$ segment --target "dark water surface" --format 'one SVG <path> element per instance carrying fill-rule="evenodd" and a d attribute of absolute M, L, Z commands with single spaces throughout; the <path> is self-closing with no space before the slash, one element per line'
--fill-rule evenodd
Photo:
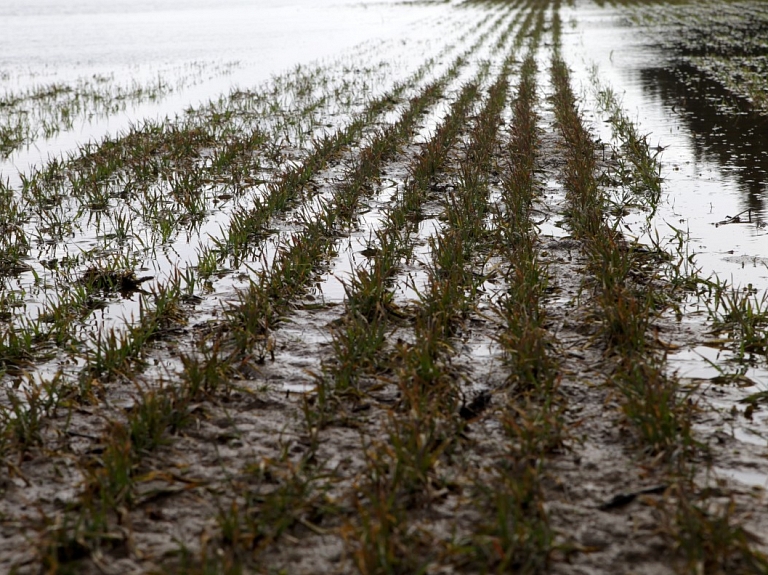
<path fill-rule="evenodd" d="M 660 99 L 664 106 L 677 115 L 690 135 L 692 153 L 698 163 L 708 162 L 717 165 L 721 171 L 734 177 L 738 183 L 745 209 L 750 209 L 758 220 L 764 220 L 768 187 L 768 116 L 754 112 L 747 104 L 734 97 L 719 84 L 700 74 L 689 65 L 680 64 L 667 67 L 641 69 L 639 73 L 643 88 L 650 98 Z"/>
<path fill-rule="evenodd" d="M 733 283 L 768 289 L 768 230 L 765 226 L 768 188 L 768 117 L 747 110 L 747 106 L 712 81 L 681 65 L 679 55 L 658 45 L 658 39 L 645 27 L 629 24 L 625 10 L 586 5 L 578 5 L 571 13 L 564 46 L 588 110 L 597 107 L 592 79 L 593 66 L 597 66 L 598 74 L 620 97 L 627 115 L 660 151 L 665 194 L 653 223 L 662 238 L 672 239 L 679 229 L 690 239 L 689 245 L 703 276 L 716 275 Z M 594 128 L 601 140 L 611 141 L 611 130 L 606 117 L 595 117 Z M 718 225 L 741 213 L 739 223 Z"/>

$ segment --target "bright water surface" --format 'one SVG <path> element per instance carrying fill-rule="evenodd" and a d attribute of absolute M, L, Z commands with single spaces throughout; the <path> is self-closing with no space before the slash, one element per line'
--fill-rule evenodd
<path fill-rule="evenodd" d="M 0 84 L 0 92 L 54 82 L 69 82 L 95 74 L 114 74 L 116 81 L 151 78 L 168 69 L 182 74 L 185 67 L 201 65 L 213 68 L 237 62 L 226 74 L 217 74 L 157 102 L 131 106 L 123 113 L 107 118 L 96 118 L 50 140 L 41 140 L 0 165 L 0 177 L 14 181 L 16 172 L 73 148 L 79 143 L 115 133 L 142 119 L 173 116 L 188 107 L 216 98 L 234 87 L 253 88 L 271 76 L 292 67 L 337 56 L 355 45 L 406 36 L 414 24 L 438 13 L 436 8 L 404 8 L 370 0 L 207 0 L 85 0 L 66 2 L 51 0 L 5 0 L 0 3 L 0 20 L 4 27 L 0 39 L 0 74 L 8 78 Z"/>

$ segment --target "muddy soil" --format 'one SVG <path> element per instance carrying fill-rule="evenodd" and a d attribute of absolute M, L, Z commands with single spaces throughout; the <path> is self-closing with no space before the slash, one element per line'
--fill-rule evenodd
<path fill-rule="evenodd" d="M 298 59 L 294 70 L 228 94 L 209 84 L 209 104 L 141 128 L 142 115 L 90 139 L 74 128 L 64 137 L 40 141 L 61 157 L 38 160 L 17 151 L 15 171 L 3 164 L 1 241 L 0 342 L 0 573 L 545 573 L 572 574 L 764 573 L 768 567 L 768 444 L 766 339 L 768 274 L 762 264 L 768 141 L 762 137 L 765 115 L 754 85 L 751 99 L 687 60 L 693 42 L 707 42 L 704 23 L 681 45 L 658 41 L 653 33 L 696 6 L 664 4 L 664 22 L 634 4 L 454 1 L 361 3 L 335 6 L 351 23 L 370 22 L 365 10 L 392 14 L 398 24 L 371 31 L 366 43 L 317 63 Z M 621 232 L 620 249 L 638 254 L 628 280 L 632 289 L 648 295 L 642 360 L 662 366 L 680 424 L 665 447 L 645 443 L 620 382 L 630 357 L 604 334 L 605 279 L 596 274 L 593 245 L 579 231 L 573 201 L 572 142 L 558 115 L 557 85 L 549 71 L 561 56 L 569 69 L 577 115 L 592 138 L 584 144 L 595 162 L 595 192 L 605 199 L 601 222 Z M 528 210 L 533 250 L 544 271 L 540 334 L 555 373 L 546 394 L 521 384 L 505 342 L 504 302 L 521 262 L 507 260 L 498 232 L 509 212 L 506 196 L 520 156 L 509 152 L 522 129 L 518 105 L 529 54 L 533 72 L 534 185 Z M 438 247 L 470 225 L 472 210 L 460 211 L 461 195 L 476 187 L 483 199 L 480 232 L 466 240 L 466 263 L 457 281 Z M 643 170 L 617 129 L 619 115 L 635 127 L 664 192 L 652 207 L 630 194 Z M 396 246 L 379 298 L 368 315 L 353 305 L 390 246 Z M 349 385 L 340 379 L 355 325 L 367 325 Z M 482 133 L 482 121 L 496 93 L 504 93 L 495 133 Z M 734 19 L 741 11 L 762 22 L 767 13 L 760 3 L 723 3 Z M 429 297 L 465 281 L 440 308 Z M 619 97 L 623 117 L 605 103 L 609 86 Z M 729 309 L 721 303 L 728 293 L 747 294 Z M 485 137 L 492 139 L 488 160 L 476 156 Z M 436 343 L 420 358 L 416 353 L 434 333 Z M 288 41 L 297 43 L 306 28 L 298 25 Z M 240 221 L 253 226 L 238 236 Z"/>

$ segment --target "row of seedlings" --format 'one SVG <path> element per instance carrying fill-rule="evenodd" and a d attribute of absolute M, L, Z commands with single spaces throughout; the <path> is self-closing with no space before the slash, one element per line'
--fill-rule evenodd
<path fill-rule="evenodd" d="M 412 99 L 398 121 L 374 136 L 360 153 L 331 200 L 312 221 L 308 221 L 301 233 L 294 236 L 293 243 L 278 255 L 270 268 L 261 272 L 238 306 L 228 313 L 225 338 L 216 340 L 198 356 L 185 359 L 185 380 L 197 382 L 194 388 L 216 393 L 223 373 L 230 373 L 234 361 L 246 361 L 267 352 L 261 327 L 270 322 L 274 323 L 289 310 L 291 301 L 300 296 L 319 263 L 329 258 L 335 249 L 340 231 L 356 217 L 357 204 L 363 195 L 370 193 L 371 182 L 382 166 L 412 133 L 417 119 L 441 97 L 448 83 L 465 61 L 467 54 L 458 60 L 455 67 Z M 314 452 L 311 448 L 298 462 L 290 461 L 287 451 L 278 459 L 253 471 L 250 483 L 229 505 L 222 508 L 217 519 L 220 529 L 216 543 L 220 552 L 208 553 L 208 547 L 203 547 L 202 563 L 226 571 L 251 563 L 284 532 L 299 524 L 307 525 L 307 515 L 317 522 L 334 514 L 323 502 L 324 478 L 312 463 Z M 234 343 L 234 352 L 228 343 Z"/>
<path fill-rule="evenodd" d="M 65 333 L 76 325 L 71 322 L 73 315 L 84 321 L 92 309 L 91 301 L 98 292 L 125 291 L 134 277 L 122 268 L 122 259 L 117 259 L 115 269 L 102 269 L 90 268 L 79 278 L 64 282 L 60 300 L 50 297 L 37 320 L 29 320 L 20 325 L 5 324 L 8 361 L 30 360 L 51 349 L 43 345 L 47 341 L 55 340 L 60 349 L 67 338 Z M 397 96 L 418 80 L 427 68 L 423 67 L 409 82 L 398 84 L 393 92 L 371 102 L 365 111 L 345 129 L 333 136 L 323 138 L 304 162 L 289 168 L 270 186 L 268 196 L 252 210 L 253 230 L 243 235 L 260 236 L 265 223 L 290 201 L 298 201 L 297 195 L 319 168 L 360 136 L 367 123 L 394 105 Z M 171 170 L 178 170 L 186 165 L 191 169 L 197 162 L 198 150 L 214 144 L 203 132 L 159 126 L 155 130 L 146 125 L 143 130 L 132 132 L 114 142 L 104 142 L 100 148 L 85 155 L 94 157 L 87 164 L 105 161 L 109 166 L 94 181 L 94 185 L 110 185 L 112 177 L 122 164 L 121 159 L 147 156 L 139 151 L 146 145 L 163 151 L 162 162 Z M 54 174 L 70 168 L 54 159 L 46 169 L 45 176 L 35 173 L 27 183 L 30 189 L 43 189 L 51 193 L 50 181 Z M 255 131 L 248 141 L 238 142 L 239 154 L 252 157 L 265 141 L 265 134 Z M 190 196 L 199 195 L 203 184 L 195 178 L 189 178 L 189 189 L 176 186 L 175 193 Z M 141 186 L 142 174 L 127 175 L 129 183 Z M 8 197 L 21 215 L 25 212 L 9 190 Z M 122 336 L 106 333 L 103 337 L 108 340 L 116 340 Z M 21 221 L 13 224 L 15 230 L 23 234 Z M 66 348 L 78 347 L 76 343 L 69 341 Z M 68 275 L 66 270 L 58 269 L 56 273 Z M 95 339 L 100 340 L 103 334 L 96 334 Z M 40 210 L 48 204 L 40 203 Z M 207 211 L 203 205 L 201 213 Z M 26 236 L 22 236 L 27 247 Z"/>
<path fill-rule="evenodd" d="M 309 157 L 299 166 L 280 175 L 277 180 L 269 184 L 263 198 L 256 198 L 252 206 L 234 211 L 224 237 L 215 239 L 217 258 L 230 257 L 234 266 L 244 258 L 253 255 L 251 247 L 265 237 L 265 229 L 276 213 L 283 211 L 288 207 L 308 202 L 312 198 L 308 193 L 307 186 L 332 160 L 338 158 L 343 149 L 359 139 L 371 126 L 383 110 L 370 109 L 360 116 L 343 132 L 338 133 L 332 138 L 321 141 L 318 146 L 319 151 Z M 482 33 L 470 47 L 454 61 L 449 70 L 433 83 L 446 81 L 455 78 L 471 54 L 475 53 L 503 23 L 507 12 L 503 12 L 490 22 L 490 27 Z M 414 77 L 396 86 L 396 93 L 387 95 L 381 98 L 382 105 L 392 104 L 394 99 L 411 87 L 430 69 L 435 66 L 435 60 L 431 59 L 424 64 Z"/>
<path fill-rule="evenodd" d="M 657 285 L 656 278 L 649 276 L 640 251 L 626 241 L 618 229 L 619 221 L 611 223 L 606 218 L 607 199 L 598 182 L 598 170 L 594 142 L 579 115 L 570 82 L 570 73 L 560 53 L 558 39 L 552 59 L 551 76 L 555 88 L 554 101 L 557 123 L 567 147 L 564 180 L 570 206 L 569 221 L 574 234 L 582 241 L 596 285 L 594 299 L 598 307 L 604 340 L 613 355 L 613 372 L 609 381 L 623 396 L 622 412 L 634 427 L 646 451 L 666 460 L 670 484 L 667 495 L 671 502 L 671 547 L 681 557 L 680 568 L 693 571 L 702 569 L 706 572 L 764 572 L 768 565 L 768 560 L 752 546 L 744 529 L 732 523 L 729 509 L 718 511 L 708 503 L 706 490 L 699 489 L 695 482 L 697 445 L 691 433 L 691 410 L 675 379 L 666 373 L 665 357 L 659 353 L 651 338 L 653 322 L 664 299 L 664 287 Z M 559 40 L 559 18 L 553 24 Z"/>
<path fill-rule="evenodd" d="M 51 544 L 40 547 L 46 550 L 45 562 L 50 565 L 96 552 L 107 542 L 114 539 L 108 528 L 108 519 L 112 517 L 112 511 L 119 506 L 125 507 L 131 500 L 132 479 L 137 471 L 141 455 L 148 449 L 155 447 L 163 434 L 178 428 L 185 419 L 185 411 L 182 407 L 200 392 L 193 384 L 189 393 L 164 389 L 142 393 L 135 407 L 130 411 L 128 423 L 112 422 L 105 437 L 107 448 L 97 461 L 88 463 L 87 488 L 80 502 L 62 520 L 58 518 L 45 528 Z M 124 334 L 117 335 L 112 331 L 97 339 L 95 347 L 88 355 L 86 368 L 82 370 L 80 398 L 89 398 L 92 385 L 100 378 L 119 376 L 129 381 L 133 379 L 133 371 L 146 349 L 147 344 L 166 334 L 185 321 L 180 307 L 178 281 L 170 290 L 159 289 L 153 305 L 142 311 L 139 321 Z M 436 96 L 437 86 L 431 86 L 422 98 L 414 99 L 413 106 L 417 108 Z M 369 155 L 385 152 L 385 138 L 380 138 Z M 197 364 L 189 363 L 188 373 L 197 373 Z M 26 410 L 26 415 L 38 414 L 35 406 Z M 208 374 L 205 381 L 213 378 Z M 410 111 L 414 117 L 418 112 Z"/>
<path fill-rule="evenodd" d="M 180 170 L 188 175 L 199 162 L 199 150 L 213 145 L 217 135 L 188 127 L 147 126 L 114 141 L 106 141 L 99 147 L 68 163 L 52 160 L 44 171 L 32 176 L 24 187 L 52 193 L 52 180 L 63 182 L 63 177 L 93 179 L 93 186 L 109 189 L 116 174 L 129 158 L 154 158 L 154 153 L 144 153 L 148 147 L 161 153 L 161 161 L 170 174 Z M 398 96 L 419 80 L 429 67 L 429 61 L 409 80 L 397 85 L 392 92 L 372 101 L 356 120 L 335 135 L 322 138 L 305 160 L 289 168 L 268 185 L 268 191 L 244 217 L 236 212 L 228 239 L 219 240 L 219 246 L 229 246 L 233 237 L 237 237 L 237 252 L 244 250 L 246 245 L 263 236 L 266 223 L 288 205 L 302 199 L 301 192 L 313 176 L 345 147 L 358 139 L 368 124 L 394 105 Z M 76 259 L 64 257 L 55 272 L 57 276 L 64 276 L 61 301 L 46 295 L 47 303 L 38 321 L 27 322 L 22 326 L 8 327 L 10 352 L 18 356 L 25 354 L 31 356 L 52 333 L 60 343 L 69 322 L 48 321 L 52 318 L 71 317 L 74 309 L 79 310 L 78 316 L 83 319 L 90 313 L 88 303 L 97 288 L 107 291 L 123 291 L 132 276 L 125 271 L 126 264 L 122 258 L 114 259 L 107 269 L 88 268 L 82 277 L 74 279 L 64 267 L 65 260 L 81 268 Z M 234 143 L 222 152 L 234 161 L 236 155 L 258 160 L 258 151 L 266 142 L 267 136 L 257 130 L 246 140 L 236 142 L 237 154 L 233 152 Z M 186 184 L 174 186 L 174 195 L 187 197 L 196 202 L 205 186 L 199 177 L 184 177 Z M 131 196 L 131 188 L 145 186 L 142 171 L 129 169 L 122 193 Z M 158 203 L 162 194 L 158 193 L 153 201 L 152 213 L 170 213 Z M 60 224 L 46 226 L 64 238 L 67 227 Z M 51 204 L 46 201 L 38 204 L 43 213 L 50 213 Z M 197 214 L 206 214 L 209 207 L 203 203 L 198 205 Z M 251 173 L 258 172 L 258 166 L 250 166 L 247 171 Z M 72 168 L 84 161 L 88 167 Z M 148 170 L 156 175 L 147 178 L 157 177 L 157 170 Z M 64 191 L 54 193 L 60 199 Z M 87 176 L 97 171 L 99 176 Z M 28 199 L 27 207 L 35 203 Z M 103 162 L 106 167 L 96 169 Z"/>
<path fill-rule="evenodd" d="M 265 503 L 270 505 L 274 503 L 273 495 L 279 494 L 285 505 L 285 497 L 300 498 L 291 502 L 287 521 L 280 524 L 287 528 L 294 522 L 300 522 L 307 527 L 308 502 L 313 501 L 312 508 L 313 525 L 324 517 L 322 510 L 318 510 L 316 496 L 324 491 L 322 484 L 317 478 L 322 472 L 314 461 L 319 440 L 318 433 L 321 427 L 329 423 L 327 419 L 329 402 L 322 384 L 318 387 L 319 393 L 316 403 L 306 406 L 305 414 L 307 426 L 312 443 L 308 453 L 304 454 L 298 463 L 283 462 L 284 467 L 278 489 L 269 493 L 265 502 L 263 485 L 249 493 L 241 508 L 237 506 L 220 518 L 222 541 L 227 544 L 226 564 L 234 564 L 242 560 L 244 543 L 259 540 L 258 551 L 273 541 L 272 536 L 264 538 L 257 535 L 265 532 L 265 527 L 261 522 L 264 517 L 270 515 L 263 512 Z M 413 133 L 419 115 L 406 112 L 400 122 L 385 132 L 394 138 L 387 148 L 387 153 L 371 166 L 377 169 L 366 169 L 363 161 L 345 178 L 346 182 L 337 191 L 337 198 L 347 196 L 353 199 L 359 194 L 355 190 L 371 187 L 372 182 L 380 173 L 383 161 L 391 159 Z M 336 202 L 349 225 L 355 216 L 355 205 L 348 202 Z M 469 98 L 460 96 L 461 118 L 465 118 L 471 106 Z M 374 151 L 375 140 L 373 145 L 361 154 L 365 160 L 367 150 Z M 462 93 L 471 92 L 477 94 L 475 85 Z M 230 536 L 233 531 L 239 535 L 234 538 Z M 456 122 L 453 129 L 457 129 L 460 124 Z M 295 489 L 300 485 L 302 489 Z"/>
<path fill-rule="evenodd" d="M 86 357 L 76 383 L 59 373 L 51 398 L 66 415 L 48 426 L 45 435 L 57 432 L 70 437 L 90 437 L 93 422 L 83 421 L 96 419 L 103 432 L 96 440 L 98 448 L 81 453 L 64 444 L 60 456 L 75 457 L 81 482 L 77 498 L 65 505 L 63 509 L 50 512 L 41 508 L 36 546 L 41 567 L 51 572 L 76 568 L 85 559 L 98 565 L 106 553 L 124 554 L 131 551 L 131 536 L 123 527 L 130 511 L 138 502 L 137 488 L 151 467 L 145 460 L 156 449 L 167 442 L 167 438 L 189 424 L 194 403 L 204 399 L 204 391 L 190 384 L 176 386 L 164 380 L 143 383 L 140 374 L 155 346 L 176 337 L 186 324 L 189 310 L 182 300 L 181 282 L 179 276 L 141 297 L 143 302 L 139 318 L 123 333 L 110 332 L 98 335 Z M 116 395 L 106 386 L 111 382 L 119 383 Z M 132 389 L 132 397 L 127 408 L 124 396 Z M 82 407 L 89 404 L 100 407 L 97 412 Z M 79 429 L 84 425 L 89 434 L 84 436 Z M 117 399 L 114 405 L 109 396 Z"/>
<path fill-rule="evenodd" d="M 398 344 L 391 360 L 399 394 L 397 409 L 388 413 L 383 428 L 385 439 L 381 441 L 363 439 L 367 464 L 356 495 L 359 519 L 353 522 L 349 543 L 359 570 L 364 573 L 385 573 L 395 569 L 422 570 L 440 560 L 441 549 L 451 545 L 436 545 L 428 525 L 429 510 L 438 505 L 459 482 L 449 471 L 439 471 L 459 447 L 469 413 L 480 408 L 476 401 L 470 406 L 462 405 L 462 393 L 450 363 L 454 338 L 473 308 L 479 281 L 473 266 L 478 246 L 484 241 L 491 160 L 497 146 L 502 112 L 506 104 L 509 76 L 520 41 L 528 31 L 535 10 L 531 9 L 518 34 L 514 49 L 505 62 L 497 80 L 488 91 L 488 97 L 470 132 L 465 154 L 458 164 L 459 180 L 453 194 L 442 199 L 445 225 L 437 237 L 430 240 L 432 259 L 428 272 L 428 285 L 420 295 L 419 308 L 412 319 L 414 334 L 413 343 Z M 447 144 L 432 149 L 443 151 L 442 163 L 420 162 L 414 170 L 413 199 L 410 210 L 417 209 L 427 196 L 431 183 L 449 159 Z M 446 122 L 442 127 L 455 142 L 460 133 L 460 126 Z M 386 229 L 380 235 L 383 260 L 384 249 L 392 249 Z M 401 220 L 395 230 L 409 227 Z M 418 170 L 418 166 L 431 166 L 432 170 Z M 414 521 L 422 526 L 417 529 L 411 528 Z M 378 321 L 385 320 L 380 311 Z M 420 553 L 408 552 L 416 547 Z M 423 157 L 432 150 L 428 147 Z"/>
<path fill-rule="evenodd" d="M 386 342 L 385 333 L 388 321 L 399 315 L 394 302 L 393 278 L 401 268 L 401 262 L 410 258 L 413 250 L 413 243 L 423 205 L 430 195 L 431 181 L 444 166 L 470 112 L 469 106 L 476 96 L 477 81 L 465 85 L 462 92 L 452 105 L 451 111 L 408 168 L 409 178 L 395 199 L 395 205 L 384 213 L 382 225 L 375 232 L 375 256 L 369 269 L 362 266 L 352 270 L 353 274 L 346 288 L 345 313 L 341 328 L 333 332 L 334 360 L 323 367 L 328 379 L 321 388 L 321 393 L 329 392 L 343 394 L 358 388 L 360 379 L 377 371 L 377 363 Z"/>
<path fill-rule="evenodd" d="M 506 266 L 505 291 L 496 307 L 502 324 L 498 338 L 509 374 L 504 402 L 497 412 L 505 436 L 504 451 L 489 467 L 477 475 L 476 487 L 484 514 L 476 529 L 472 559 L 478 565 L 489 565 L 499 573 L 512 569 L 527 573 L 542 572 L 547 568 L 555 545 L 555 534 L 549 524 L 542 487 L 545 459 L 563 448 L 565 437 L 562 400 L 557 388 L 558 366 L 552 351 L 553 343 L 546 327 L 545 303 L 549 273 L 538 257 L 537 235 L 531 220 L 531 209 L 537 193 L 536 171 L 538 148 L 536 74 L 535 56 L 543 26 L 541 21 L 521 68 L 508 153 L 510 167 L 504 180 L 503 207 L 496 215 L 496 252 Z"/>
<path fill-rule="evenodd" d="M 15 90 L 6 90 L 0 99 L 0 158 L 7 158 L 23 146 L 28 146 L 39 138 L 50 138 L 63 130 L 71 130 L 76 122 L 97 117 L 104 117 L 126 110 L 127 106 L 150 102 L 155 102 L 176 91 L 199 84 L 204 78 L 228 74 L 236 67 L 236 63 L 230 62 L 214 65 L 200 63 L 160 70 L 150 79 L 135 78 L 127 82 L 117 82 L 114 74 L 83 77 L 71 82 L 52 82 Z"/>

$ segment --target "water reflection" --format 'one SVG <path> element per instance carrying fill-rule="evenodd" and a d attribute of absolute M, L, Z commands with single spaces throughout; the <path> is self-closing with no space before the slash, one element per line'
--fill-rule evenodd
<path fill-rule="evenodd" d="M 645 68 L 639 71 L 643 89 L 648 95 L 661 99 L 665 106 L 678 116 L 679 120 L 691 135 L 691 148 L 697 163 L 706 161 L 718 164 L 723 172 L 732 174 L 744 196 L 744 209 L 752 209 L 760 218 L 765 218 L 766 208 L 765 197 L 768 190 L 768 117 L 752 112 L 746 103 L 739 101 L 720 85 L 698 73 L 689 65 L 679 64 L 668 67 Z"/>

